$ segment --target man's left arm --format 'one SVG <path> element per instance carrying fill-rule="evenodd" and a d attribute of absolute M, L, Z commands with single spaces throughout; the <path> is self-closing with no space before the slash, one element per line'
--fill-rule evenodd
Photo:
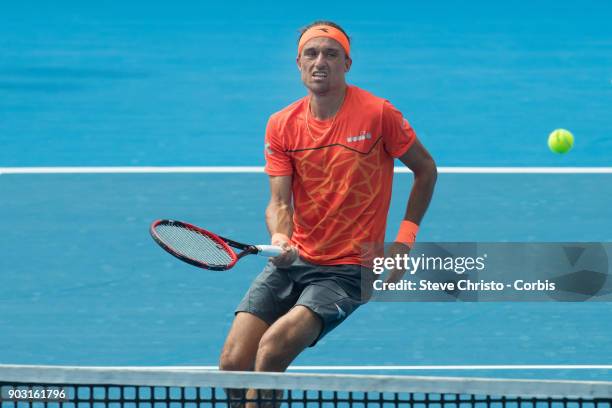
<path fill-rule="evenodd" d="M 430 203 L 433 193 L 437 178 L 437 168 L 435 162 L 429 153 L 417 138 L 405 154 L 398 159 L 414 173 L 414 182 L 408 202 L 404 220 L 420 225 L 423 217 Z"/>
<path fill-rule="evenodd" d="M 409 253 L 411 247 L 413 246 L 419 226 L 429 206 L 433 193 L 437 178 L 437 168 L 435 162 L 429 153 L 417 138 L 411 147 L 402 155 L 397 158 L 413 172 L 414 176 L 414 183 L 409 198 L 404 218 L 400 226 L 400 230 L 396 239 L 389 249 L 388 256 L 402 255 Z M 406 271 L 392 270 L 387 279 L 387 282 L 398 282 Z"/>

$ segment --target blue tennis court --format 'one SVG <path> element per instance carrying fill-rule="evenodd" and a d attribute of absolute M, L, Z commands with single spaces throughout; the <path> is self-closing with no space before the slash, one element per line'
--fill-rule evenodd
<path fill-rule="evenodd" d="M 190 1 L 177 8 L 167 4 L 100 2 L 90 6 L 74 2 L 59 5 L 22 3 L 0 5 L 0 167 L 145 166 L 263 166 L 263 134 L 268 115 L 304 95 L 294 61 L 297 29 L 322 15 L 343 25 L 352 37 L 354 52 L 350 82 L 387 98 L 404 113 L 440 167 L 610 167 L 612 143 L 612 31 L 608 23 L 612 7 L 604 2 L 582 1 L 459 5 L 449 1 L 432 6 L 394 1 L 373 11 L 371 4 L 337 3 L 324 12 L 278 2 L 232 7 Z M 176 174 L 50 174 L 0 174 L 2 233 L 0 237 L 0 362 L 13 364 L 104 365 L 215 365 L 237 303 L 266 261 L 252 257 L 225 273 L 201 271 L 163 254 L 147 234 L 150 221 L 160 218 L 184 219 L 241 241 L 268 241 L 263 215 L 268 198 L 267 176 L 259 172 Z M 449 375 L 591 379 L 610 379 L 612 329 L 608 323 L 612 304 L 593 303 L 372 303 L 363 307 L 294 363 L 301 366 L 464 366 L 443 372 Z M 563 241 L 612 242 L 612 174 L 484 174 L 443 172 L 419 236 L 420 241 L 540 242 Z M 386 237 L 395 235 L 411 186 L 411 174 L 396 174 Z M 547 135 L 555 128 L 570 128 L 576 137 L 576 147 L 567 155 L 554 155 L 546 146 Z M 600 365 L 608 368 L 498 371 L 468 367 L 483 365 Z M 420 370 L 419 374 L 440 374 L 439 370 Z"/>

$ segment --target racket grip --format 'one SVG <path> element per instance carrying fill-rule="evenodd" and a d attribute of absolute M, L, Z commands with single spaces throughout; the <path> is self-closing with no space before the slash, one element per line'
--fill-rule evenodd
<path fill-rule="evenodd" d="M 257 255 L 269 257 L 274 257 L 279 255 L 283 252 L 282 248 L 278 246 L 268 245 L 257 245 L 256 247 L 259 251 Z"/>

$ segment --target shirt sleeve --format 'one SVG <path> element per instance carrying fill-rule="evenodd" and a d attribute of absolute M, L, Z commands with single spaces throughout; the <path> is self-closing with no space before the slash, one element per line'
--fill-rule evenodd
<path fill-rule="evenodd" d="M 382 134 L 384 146 L 388 154 L 395 158 L 402 156 L 413 144 L 416 140 L 416 134 L 407 120 L 403 117 L 402 113 L 393 106 L 389 101 L 385 101 L 383 106 L 382 123 Z"/>
<path fill-rule="evenodd" d="M 265 168 L 266 173 L 271 176 L 287 176 L 293 174 L 293 168 L 290 157 L 285 153 L 282 144 L 282 139 L 278 131 L 272 116 L 268 122 L 266 129 L 264 154 L 266 163 Z"/>

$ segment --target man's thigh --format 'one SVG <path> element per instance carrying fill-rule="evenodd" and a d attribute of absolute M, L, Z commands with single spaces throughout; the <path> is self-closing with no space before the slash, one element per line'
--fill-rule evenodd
<path fill-rule="evenodd" d="M 220 366 L 221 370 L 235 370 L 239 371 L 246 370 L 253 370 L 259 342 L 266 331 L 270 326 L 264 321 L 258 317 L 249 313 L 242 312 L 236 314 L 229 332 L 225 341 L 221 357 Z"/>
<path fill-rule="evenodd" d="M 301 350 L 311 344 L 319 335 L 323 327 L 320 317 L 308 308 L 300 305 L 297 305 L 276 321 L 264 334 L 264 338 L 260 343 L 260 348 L 265 341 L 270 338 L 280 340 L 282 343 L 275 345 L 280 348 L 290 350 L 297 349 Z"/>

